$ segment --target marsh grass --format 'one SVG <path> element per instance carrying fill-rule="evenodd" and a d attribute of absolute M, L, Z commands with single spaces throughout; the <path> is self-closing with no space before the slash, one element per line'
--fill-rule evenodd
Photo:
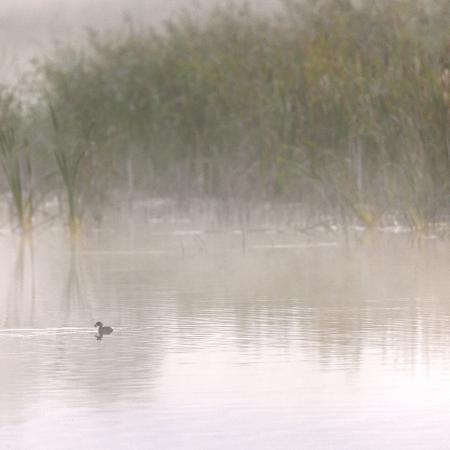
<path fill-rule="evenodd" d="M 67 201 L 67 221 L 71 232 L 75 235 L 79 233 L 81 225 L 83 209 L 82 200 L 86 190 L 86 185 L 89 181 L 85 173 L 88 169 L 90 152 L 92 145 L 92 132 L 95 124 L 88 104 L 77 105 L 78 97 L 84 98 L 79 90 L 80 86 L 70 69 L 59 70 L 58 68 L 46 67 L 45 71 L 46 77 L 52 82 L 52 90 L 45 89 L 43 99 L 46 103 L 50 124 L 48 141 L 51 150 Z M 75 57 L 73 60 L 74 64 L 84 64 Z"/>
<path fill-rule="evenodd" d="M 4 173 L 8 190 L 11 198 L 12 208 L 14 212 L 12 220 L 16 220 L 19 229 L 24 233 L 31 231 L 33 218 L 33 201 L 32 168 L 29 145 L 26 139 L 21 134 L 21 128 L 19 107 L 12 93 L 7 92 L 3 92 L 0 97 L 0 165 Z"/>
<path fill-rule="evenodd" d="M 206 19 L 194 19 L 187 14 L 167 24 L 164 30 L 139 28 L 129 24 L 115 33 L 100 35 L 91 29 L 85 48 L 62 47 L 35 65 L 40 81 L 35 88 L 41 98 L 40 113 L 51 117 L 51 130 L 39 130 L 48 140 L 67 197 L 69 225 L 77 229 L 83 212 L 98 211 L 106 202 L 124 201 L 130 203 L 137 197 L 162 196 L 216 200 L 224 206 L 219 209 L 225 223 L 238 208 L 236 215 L 243 228 L 254 203 L 297 203 L 317 215 L 327 215 L 344 224 L 358 223 L 372 229 L 393 215 L 420 232 L 449 213 L 450 176 L 448 67 L 450 63 L 448 36 L 449 6 L 444 0 L 426 4 L 418 0 L 363 2 L 357 8 L 347 1 L 324 0 L 303 2 L 285 1 L 278 14 L 269 16 L 252 11 L 249 7 L 214 8 Z"/>
<path fill-rule="evenodd" d="M 53 129 L 55 133 L 55 139 L 53 149 L 53 154 L 60 174 L 63 181 L 63 185 L 67 196 L 68 208 L 68 219 L 69 227 L 72 233 L 77 234 L 80 230 L 79 192 L 79 175 L 81 164 L 86 154 L 86 149 L 81 142 L 72 142 L 64 137 L 64 130 L 61 130 L 56 114 L 50 102 L 49 109 L 52 121 Z"/>

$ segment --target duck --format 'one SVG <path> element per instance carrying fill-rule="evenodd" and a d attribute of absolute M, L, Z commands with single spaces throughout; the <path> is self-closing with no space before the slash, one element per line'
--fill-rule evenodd
<path fill-rule="evenodd" d="M 111 334 L 113 332 L 113 328 L 112 328 L 109 326 L 103 326 L 103 323 L 99 321 L 93 326 L 98 327 L 97 333 L 102 336 Z"/>

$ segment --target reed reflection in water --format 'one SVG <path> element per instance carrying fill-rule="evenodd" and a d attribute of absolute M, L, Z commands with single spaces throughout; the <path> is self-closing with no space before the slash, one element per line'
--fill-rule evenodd
<path fill-rule="evenodd" d="M 267 249 L 249 244 L 243 255 L 237 238 L 236 250 L 211 247 L 207 239 L 199 252 L 185 240 L 182 254 L 165 250 L 160 238 L 158 252 L 152 252 L 152 241 L 143 242 L 140 252 L 127 252 L 110 245 L 86 242 L 79 249 L 63 248 L 56 242 L 35 243 L 32 260 L 29 248 L 9 240 L 1 240 L 0 309 L 0 441 L 5 448 L 17 449 L 188 448 L 290 448 L 436 448 L 443 445 L 450 414 L 450 356 L 450 307 L 448 289 L 449 257 L 442 243 L 429 241 L 420 249 L 409 248 L 396 238 L 372 247 L 347 249 L 341 245 L 277 246 Z M 113 334 L 96 341 L 94 324 L 98 319 L 115 327 Z"/>

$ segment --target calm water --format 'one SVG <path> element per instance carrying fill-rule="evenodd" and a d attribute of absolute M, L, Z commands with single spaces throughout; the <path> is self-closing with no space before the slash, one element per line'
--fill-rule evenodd
<path fill-rule="evenodd" d="M 4 235 L 0 240 L 0 448 L 7 449 L 317 449 L 446 448 L 450 418 L 450 259 L 447 242 L 427 241 L 417 250 L 396 236 L 349 249 L 330 238 L 315 244 L 284 235 L 248 236 L 244 244 L 239 235 L 211 236 L 194 233 L 150 236 L 141 241 L 95 236 L 80 243 L 76 254 L 57 237 L 36 236 L 33 250 Z M 115 328 L 114 334 L 97 341 L 93 325 L 98 319 Z"/>

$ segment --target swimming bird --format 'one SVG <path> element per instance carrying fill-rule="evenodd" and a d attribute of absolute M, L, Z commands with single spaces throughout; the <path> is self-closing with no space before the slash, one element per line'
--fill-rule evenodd
<path fill-rule="evenodd" d="M 97 333 L 102 336 L 103 335 L 108 335 L 112 333 L 114 329 L 108 326 L 103 326 L 102 322 L 99 321 L 93 326 L 98 327 Z"/>

